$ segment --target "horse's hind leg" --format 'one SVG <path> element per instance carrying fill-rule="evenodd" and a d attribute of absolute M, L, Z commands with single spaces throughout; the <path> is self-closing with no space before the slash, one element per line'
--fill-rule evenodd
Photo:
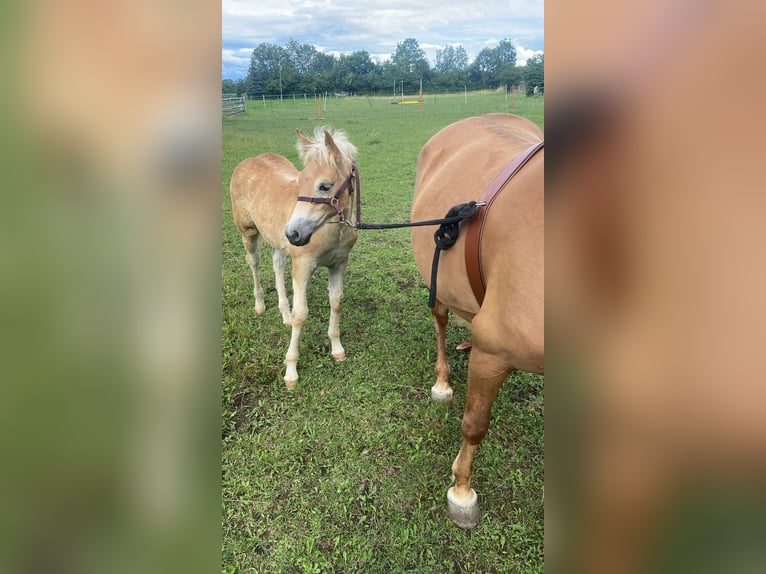
<path fill-rule="evenodd" d="M 448 382 L 450 372 L 450 368 L 446 356 L 446 330 L 448 322 L 448 317 L 449 309 L 440 302 L 437 299 L 432 313 L 436 330 L 437 350 L 437 355 L 435 369 L 437 377 L 436 383 L 432 386 L 431 393 L 432 400 L 436 402 L 447 402 L 452 400 L 453 396 L 453 391 Z"/>
<path fill-rule="evenodd" d="M 263 296 L 263 291 L 259 279 L 259 269 L 260 257 L 258 252 L 261 240 L 257 230 L 253 229 L 246 229 L 241 230 L 243 243 L 247 252 L 246 260 L 252 271 L 254 284 L 255 310 L 257 314 L 262 314 L 265 310 L 265 306 Z"/>
<path fill-rule="evenodd" d="M 285 270 L 286 254 L 281 250 L 274 248 L 272 255 L 274 273 L 279 302 L 279 307 L 283 320 L 284 326 L 291 326 L 291 315 L 289 301 L 286 291 L 285 284 Z"/>
<path fill-rule="evenodd" d="M 473 472 L 473 460 L 476 451 L 488 430 L 492 406 L 500 388 L 511 370 L 500 363 L 492 354 L 483 351 L 474 344 L 469 361 L 467 400 L 462 425 L 463 442 L 452 468 L 456 484 L 448 490 L 448 506 L 450 518 L 461 528 L 471 528 L 478 524 L 480 516 L 476 493 L 471 486 L 471 479 Z"/>
<path fill-rule="evenodd" d="M 328 333 L 331 343 L 331 352 L 334 359 L 338 361 L 342 361 L 346 359 L 345 350 L 341 343 L 339 326 L 340 312 L 342 306 L 343 288 L 342 282 L 344 273 L 346 266 L 346 262 L 329 269 L 329 280 L 328 285 L 330 308 L 330 318 L 329 322 Z"/>

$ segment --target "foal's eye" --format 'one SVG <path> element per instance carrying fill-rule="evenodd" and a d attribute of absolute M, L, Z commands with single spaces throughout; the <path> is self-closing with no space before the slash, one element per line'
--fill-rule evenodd
<path fill-rule="evenodd" d="M 319 184 L 318 189 L 321 192 L 326 193 L 330 191 L 332 187 L 333 184 L 330 182 L 323 182 Z"/>

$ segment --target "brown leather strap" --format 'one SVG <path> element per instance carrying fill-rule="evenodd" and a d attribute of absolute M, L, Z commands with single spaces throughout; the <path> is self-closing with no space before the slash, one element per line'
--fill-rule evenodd
<path fill-rule="evenodd" d="M 485 203 L 468 223 L 465 248 L 465 260 L 468 277 L 472 290 L 480 306 L 483 302 L 486 288 L 481 267 L 481 242 L 486 216 L 494 200 L 507 183 L 544 145 L 544 140 L 530 146 L 511 161 L 508 165 L 489 185 L 482 194 L 479 201 Z"/>

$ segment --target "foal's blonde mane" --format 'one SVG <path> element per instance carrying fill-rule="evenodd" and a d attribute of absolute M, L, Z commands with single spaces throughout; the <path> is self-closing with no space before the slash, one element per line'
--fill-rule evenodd
<path fill-rule="evenodd" d="M 313 136 L 309 138 L 311 142 L 308 146 L 301 140 L 298 141 L 296 147 L 304 166 L 310 161 L 313 160 L 325 165 L 335 165 L 335 160 L 325 144 L 325 129 L 329 132 L 341 154 L 345 159 L 351 161 L 355 159 L 357 153 L 357 149 L 349 140 L 345 131 L 341 130 L 335 130 L 331 127 L 325 126 L 319 126 L 315 128 Z"/>

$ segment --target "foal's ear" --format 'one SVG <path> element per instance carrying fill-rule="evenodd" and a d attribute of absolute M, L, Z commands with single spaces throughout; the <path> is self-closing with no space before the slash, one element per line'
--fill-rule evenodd
<path fill-rule="evenodd" d="M 339 149 L 335 143 L 329 131 L 325 129 L 324 131 L 325 139 L 325 144 L 328 149 L 332 155 L 335 161 L 336 165 L 340 166 L 342 161 L 342 155 Z"/>
<path fill-rule="evenodd" d="M 305 164 L 307 155 L 313 144 L 311 140 L 301 132 L 299 128 L 296 128 L 296 133 L 299 139 L 296 145 L 296 149 L 301 159 Z"/>
<path fill-rule="evenodd" d="M 296 133 L 300 141 L 299 140 L 298 148 L 299 152 L 306 149 L 312 145 L 312 141 L 306 136 L 301 132 L 299 128 L 296 128 Z"/>

